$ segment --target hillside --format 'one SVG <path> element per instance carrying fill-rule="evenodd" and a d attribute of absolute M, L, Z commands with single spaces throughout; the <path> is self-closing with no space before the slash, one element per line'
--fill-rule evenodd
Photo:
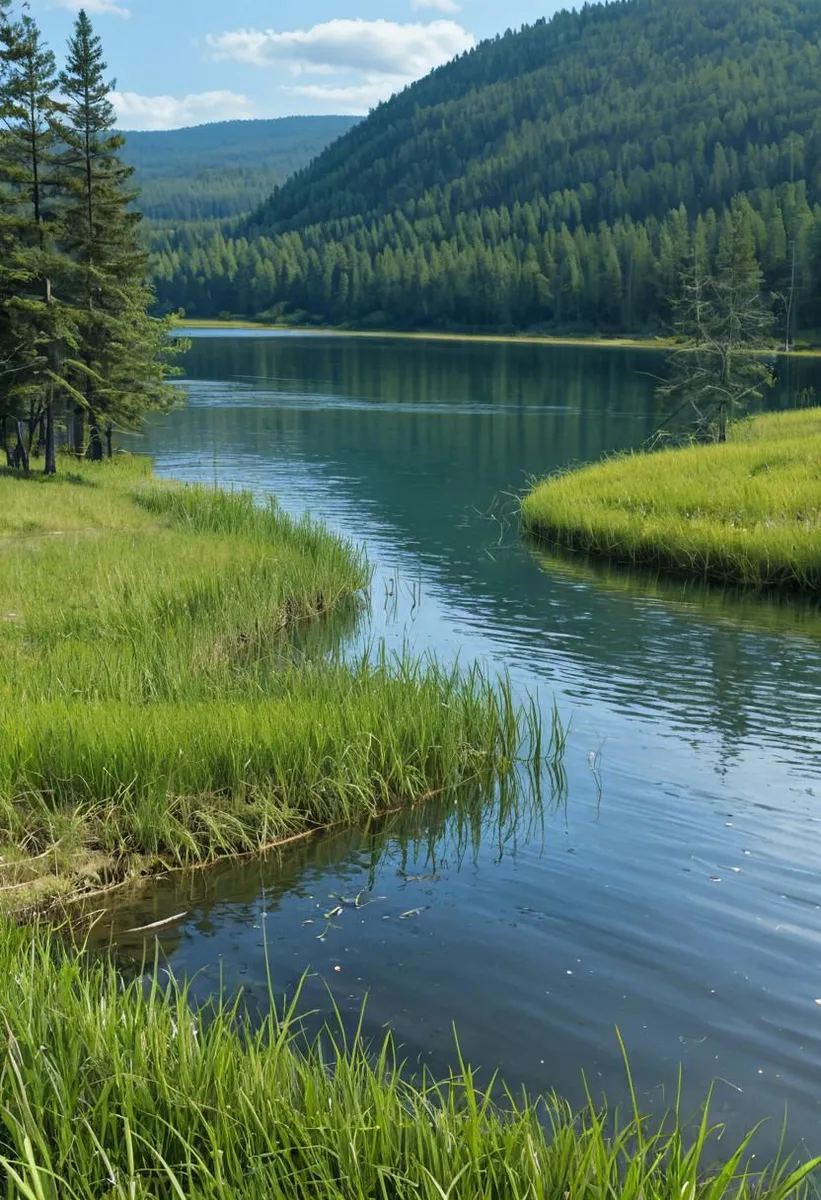
<path fill-rule="evenodd" d="M 380 106 L 262 204 L 231 241 L 218 235 L 161 244 L 157 262 L 160 300 L 202 315 L 217 310 L 386 326 L 497 329 L 576 327 L 631 331 L 664 326 L 680 269 L 696 242 L 709 253 L 717 247 L 724 215 L 734 202 L 742 207 L 771 291 L 785 289 L 796 264 L 795 327 L 817 324 L 821 254 L 821 14 L 815 0 L 619 0 L 553 18 L 483 43 Z"/>
<path fill-rule="evenodd" d="M 224 219 L 252 211 L 284 180 L 309 163 L 334 140 L 351 129 L 358 119 L 345 116 L 301 116 L 267 120 L 236 120 L 162 132 L 124 131 L 127 139 L 123 157 L 135 170 L 135 181 L 142 189 L 140 206 L 148 220 L 173 222 Z"/>

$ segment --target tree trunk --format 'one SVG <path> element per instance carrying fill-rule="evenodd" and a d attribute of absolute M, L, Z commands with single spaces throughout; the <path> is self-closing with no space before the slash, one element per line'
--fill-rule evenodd
<path fill-rule="evenodd" d="M 55 439 L 53 408 L 53 400 L 50 398 L 48 402 L 45 417 L 45 436 L 44 440 L 45 456 L 44 472 L 47 476 L 56 474 L 56 462 Z"/>
<path fill-rule="evenodd" d="M 23 421 L 17 421 L 16 431 L 17 433 L 17 443 L 14 455 L 15 461 L 14 465 L 23 469 L 27 475 L 30 469 L 29 457 L 24 438 L 24 425 Z"/>
<path fill-rule="evenodd" d="M 72 440 L 74 453 L 79 458 L 83 457 L 85 450 L 85 410 L 82 406 L 77 405 L 74 410 L 73 414 L 72 429 Z"/>
<path fill-rule="evenodd" d="M 32 402 L 30 414 L 28 420 L 28 434 L 27 451 L 30 457 L 39 457 L 39 437 L 36 441 L 34 436 L 39 433 L 40 417 L 34 414 Z"/>
<path fill-rule="evenodd" d="M 109 421 L 106 428 L 107 456 L 110 460 L 113 456 L 113 447 L 112 443 L 113 433 L 113 428 L 111 422 Z"/>
<path fill-rule="evenodd" d="M 99 424 L 95 415 L 91 412 L 89 421 L 90 435 L 90 440 L 87 453 L 87 457 L 92 461 L 98 462 L 102 460 L 104 456 L 103 451 L 103 443 Z"/>
<path fill-rule="evenodd" d="M 722 405 L 719 410 L 718 423 L 718 435 L 717 439 L 720 444 L 724 444 L 727 440 L 727 415 L 725 407 Z"/>
<path fill-rule="evenodd" d="M 47 432 L 46 428 L 47 422 L 46 412 L 44 410 L 37 419 L 37 435 L 34 447 L 34 457 L 38 459 L 43 452 L 45 447 Z"/>

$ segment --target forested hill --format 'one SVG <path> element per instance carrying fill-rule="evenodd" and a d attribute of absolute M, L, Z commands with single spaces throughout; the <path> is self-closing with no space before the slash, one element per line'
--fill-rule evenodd
<path fill-rule="evenodd" d="M 262 204 L 236 237 L 164 242 L 156 264 L 161 301 L 197 312 L 271 313 L 340 323 L 509 329 L 572 326 L 632 330 L 663 326 L 677 279 L 694 241 L 714 252 L 725 214 L 734 202 L 744 212 L 771 290 L 786 288 L 795 258 L 799 325 L 816 325 L 821 275 L 821 13 L 820 0 L 619 0 L 583 8 L 484 43 L 384 103 Z"/>
<path fill-rule="evenodd" d="M 267 120 L 234 120 L 162 132 L 126 131 L 125 161 L 135 168 L 135 181 L 141 188 L 140 208 L 148 219 L 173 222 L 221 219 L 249 213 L 289 176 L 304 167 L 333 141 L 352 128 L 358 118 L 344 116 L 298 116 Z"/>

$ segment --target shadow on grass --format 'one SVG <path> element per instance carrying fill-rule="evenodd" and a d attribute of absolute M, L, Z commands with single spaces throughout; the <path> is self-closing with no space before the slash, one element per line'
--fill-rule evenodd
<path fill-rule="evenodd" d="M 28 473 L 5 466 L 0 466 L 0 479 L 9 478 L 24 482 L 41 484 L 58 483 L 67 483 L 71 485 L 92 488 L 100 487 L 98 483 L 71 471 L 62 472 L 52 475 L 46 475 L 40 470 L 33 470 Z"/>

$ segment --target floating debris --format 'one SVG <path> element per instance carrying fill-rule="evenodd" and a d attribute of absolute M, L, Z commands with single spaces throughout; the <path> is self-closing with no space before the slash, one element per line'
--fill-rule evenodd
<path fill-rule="evenodd" d="M 378 900 L 383 900 L 387 897 L 382 896 L 376 897 L 363 901 L 362 897 L 367 894 L 368 889 L 363 889 L 354 897 L 347 897 L 337 894 L 330 894 L 329 898 L 337 900 L 340 912 L 342 908 L 356 909 L 360 909 L 368 906 Z"/>
<path fill-rule="evenodd" d="M 411 909 L 404 912 L 399 915 L 399 919 L 409 919 L 418 916 L 426 910 L 427 906 Z"/>
<path fill-rule="evenodd" d="M 418 874 L 408 874 L 400 870 L 398 873 L 405 883 L 418 883 L 437 882 L 442 878 L 438 873 Z"/>
<path fill-rule="evenodd" d="M 317 936 L 317 940 L 324 941 L 326 940 L 328 933 L 331 929 L 338 929 L 342 927 L 333 924 L 329 921 L 328 921 L 323 931 Z"/>
<path fill-rule="evenodd" d="M 132 933 L 143 932 L 157 929 L 172 924 L 188 915 L 188 909 L 167 918 L 148 924 L 126 930 L 126 933 Z"/>

